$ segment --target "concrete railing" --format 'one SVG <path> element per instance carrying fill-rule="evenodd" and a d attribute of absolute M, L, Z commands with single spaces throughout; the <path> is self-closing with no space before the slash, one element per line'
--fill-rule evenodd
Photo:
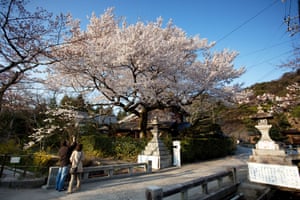
<path fill-rule="evenodd" d="M 81 179 L 82 183 L 89 182 L 100 181 L 98 180 L 117 178 L 125 177 L 142 174 L 149 173 L 153 172 L 152 171 L 152 165 L 151 161 L 146 162 L 148 163 L 139 163 L 127 164 L 109 165 L 90 167 L 84 167 Z M 50 167 L 49 169 L 49 173 L 46 185 L 43 186 L 43 188 L 47 189 L 55 187 L 56 177 L 59 167 Z"/>
<path fill-rule="evenodd" d="M 151 186 L 147 188 L 145 194 L 147 200 L 162 200 L 164 197 L 168 197 L 172 195 L 180 194 L 181 200 L 194 199 L 225 199 L 228 195 L 233 194 L 236 192 L 239 184 L 237 178 L 236 168 L 234 168 L 229 170 L 225 171 L 212 175 L 196 179 L 186 182 L 179 184 L 171 185 L 164 188 L 156 186 Z M 197 192 L 193 195 L 189 195 L 189 190 L 193 189 L 193 193 L 196 187 L 200 187 L 202 191 Z M 225 178 L 227 181 L 225 184 Z M 216 184 L 212 184 L 213 181 Z M 200 193 L 201 192 L 201 196 Z"/>

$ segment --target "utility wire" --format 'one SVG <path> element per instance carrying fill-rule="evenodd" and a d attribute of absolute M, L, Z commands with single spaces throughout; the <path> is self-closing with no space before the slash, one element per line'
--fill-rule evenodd
<path fill-rule="evenodd" d="M 273 69 L 271 70 L 255 81 L 257 82 L 262 81 L 268 76 L 276 71 L 277 70 Z"/>
<path fill-rule="evenodd" d="M 268 76 L 271 74 L 272 74 L 276 71 L 278 70 L 276 69 L 271 69 L 271 70 L 264 74 L 263 76 L 256 80 L 256 82 L 262 81 Z"/>
<path fill-rule="evenodd" d="M 258 53 L 272 48 L 288 43 L 295 41 L 296 41 L 296 38 L 291 39 L 293 40 L 289 40 L 274 44 L 271 45 L 260 49 L 255 50 L 251 52 L 241 55 L 239 55 L 240 59 L 242 57 L 244 57 Z"/>
<path fill-rule="evenodd" d="M 228 33 L 224 36 L 218 40 L 217 41 L 216 43 L 218 43 L 226 38 L 239 29 L 248 23 L 261 14 L 274 5 L 280 1 L 276 0 L 275 1 L 271 3 L 271 4 L 266 7 L 250 18 L 248 19 L 244 22 Z"/>
<path fill-rule="evenodd" d="M 266 59 L 258 63 L 248 66 L 247 69 L 248 70 L 252 69 L 252 68 L 264 63 L 269 62 L 275 59 L 277 59 L 282 56 L 288 54 L 289 54 L 293 51 L 291 50 L 284 52 L 278 55 L 272 57 L 268 59 Z"/>

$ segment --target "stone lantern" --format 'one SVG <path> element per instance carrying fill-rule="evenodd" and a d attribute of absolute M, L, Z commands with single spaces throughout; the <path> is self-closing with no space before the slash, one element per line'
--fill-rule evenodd
<path fill-rule="evenodd" d="M 258 121 L 258 123 L 255 127 L 261 132 L 261 137 L 252 151 L 252 155 L 250 155 L 248 162 L 248 177 L 251 182 L 261 183 L 275 186 L 279 186 L 281 188 L 286 188 L 299 190 L 300 186 L 299 169 L 297 165 L 294 165 L 293 161 L 298 158 L 286 154 L 285 150 L 280 148 L 279 144 L 272 140 L 269 135 L 269 131 L 272 125 L 268 124 L 268 119 L 271 119 L 273 116 L 269 113 L 263 112 L 262 108 L 258 106 L 258 111 L 256 115 L 251 118 Z"/>
<path fill-rule="evenodd" d="M 168 149 L 160 139 L 159 136 L 159 122 L 157 118 L 156 117 L 152 120 L 151 124 L 153 127 L 151 131 L 153 137 L 150 142 L 146 146 L 144 152 L 143 150 L 139 156 L 138 154 L 138 163 L 147 162 L 150 160 L 152 161 L 152 168 L 155 169 L 159 169 L 168 167 L 172 166 L 172 156 Z"/>
<path fill-rule="evenodd" d="M 273 118 L 272 114 L 263 111 L 261 105 L 260 107 L 259 105 L 257 114 L 251 117 L 252 119 L 257 120 L 258 123 L 255 127 L 259 130 L 261 134 L 261 138 L 260 139 L 255 146 L 255 149 L 253 149 L 253 153 L 249 160 L 252 162 L 274 163 L 278 164 L 282 164 L 287 162 L 289 163 L 291 162 L 286 159 L 285 149 L 280 149 L 279 143 L 278 145 L 275 141 L 273 141 L 269 135 L 269 130 L 271 129 L 272 125 L 268 124 L 268 119 L 272 119 Z"/>
<path fill-rule="evenodd" d="M 259 141 L 258 141 L 256 145 L 256 149 L 264 149 L 275 150 L 279 150 L 279 145 L 275 143 L 276 142 L 272 140 L 269 135 L 269 132 L 272 126 L 273 125 L 268 124 L 268 119 L 272 119 L 273 118 L 272 114 L 264 112 L 261 106 L 260 107 L 259 105 L 257 114 L 251 118 L 258 121 L 258 124 L 254 127 L 256 128 L 260 131 L 261 135 L 261 137 Z"/>

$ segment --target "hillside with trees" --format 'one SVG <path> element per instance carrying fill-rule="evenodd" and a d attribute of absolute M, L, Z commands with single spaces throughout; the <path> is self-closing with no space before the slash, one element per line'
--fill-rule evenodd
<path fill-rule="evenodd" d="M 296 129 L 300 130 L 300 70 L 298 69 L 297 71 L 284 74 L 280 79 L 262 83 L 254 84 L 252 87 L 246 88 L 241 96 L 238 100 L 239 104 L 234 106 L 228 107 L 219 113 L 224 117 L 221 117 L 220 123 L 224 132 L 237 138 L 245 140 L 252 134 L 257 134 L 257 130 L 253 126 L 257 123 L 249 116 L 256 114 L 258 105 L 261 105 L 265 112 L 270 112 L 274 117 L 269 123 L 273 126 L 270 134 L 273 139 L 282 141 L 284 139 L 281 133 L 282 131 L 290 129 Z"/>

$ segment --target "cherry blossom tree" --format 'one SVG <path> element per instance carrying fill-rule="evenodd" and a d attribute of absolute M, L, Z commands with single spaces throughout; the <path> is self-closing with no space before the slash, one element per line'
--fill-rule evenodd
<path fill-rule="evenodd" d="M 198 36 L 190 37 L 181 29 L 175 26 L 171 20 L 163 26 L 163 18 L 158 18 L 155 22 L 144 23 L 139 21 L 134 24 L 128 25 L 124 19 L 115 17 L 112 7 L 99 17 L 94 14 L 90 17 L 90 22 L 85 31 L 81 29 L 79 20 L 70 20 L 72 35 L 67 41 L 68 45 L 57 51 L 57 56 L 62 61 L 54 66 L 50 72 L 49 84 L 74 88 L 78 91 L 90 92 L 98 104 L 108 104 L 121 107 L 127 112 L 133 113 L 140 117 L 140 127 L 143 133 L 146 129 L 148 112 L 155 109 L 174 108 L 178 110 L 185 105 L 190 104 L 198 97 L 205 93 L 214 96 L 223 97 L 233 92 L 237 87 L 230 83 L 244 72 L 243 68 L 235 69 L 233 62 L 238 53 L 234 51 L 225 50 L 218 52 L 212 52 L 212 48 L 215 44 L 202 39 Z"/>
<path fill-rule="evenodd" d="M 294 46 L 293 53 L 291 56 L 291 58 L 279 66 L 281 67 L 288 68 L 292 70 L 299 71 L 300 71 L 300 46 L 298 45 L 299 46 Z"/>
<path fill-rule="evenodd" d="M 67 108 L 48 108 L 46 112 L 44 113 L 47 117 L 43 120 L 43 124 L 39 127 L 34 129 L 33 133 L 28 137 L 32 140 L 29 143 L 24 146 L 25 149 L 29 148 L 38 143 L 40 144 L 40 149 L 44 151 L 44 146 L 45 140 L 53 135 L 58 134 L 62 138 L 68 137 L 69 139 L 77 135 L 78 129 L 78 115 L 77 111 L 74 111 L 74 108 L 70 107 L 65 107 Z"/>
<path fill-rule="evenodd" d="M 47 65 L 58 60 L 53 56 L 51 50 L 61 41 L 60 38 L 61 33 L 64 29 L 65 19 L 63 15 L 54 18 L 52 14 L 41 8 L 37 8 L 36 12 L 30 12 L 25 9 L 26 0 L 0 0 L 0 112 L 7 99 L 5 94 L 10 90 L 11 93 L 19 90 L 21 84 L 23 90 L 28 83 L 34 83 L 37 81 L 30 78 L 33 73 L 37 73 L 38 67 L 42 65 Z M 32 85 L 28 85 L 29 89 L 32 89 Z"/>

